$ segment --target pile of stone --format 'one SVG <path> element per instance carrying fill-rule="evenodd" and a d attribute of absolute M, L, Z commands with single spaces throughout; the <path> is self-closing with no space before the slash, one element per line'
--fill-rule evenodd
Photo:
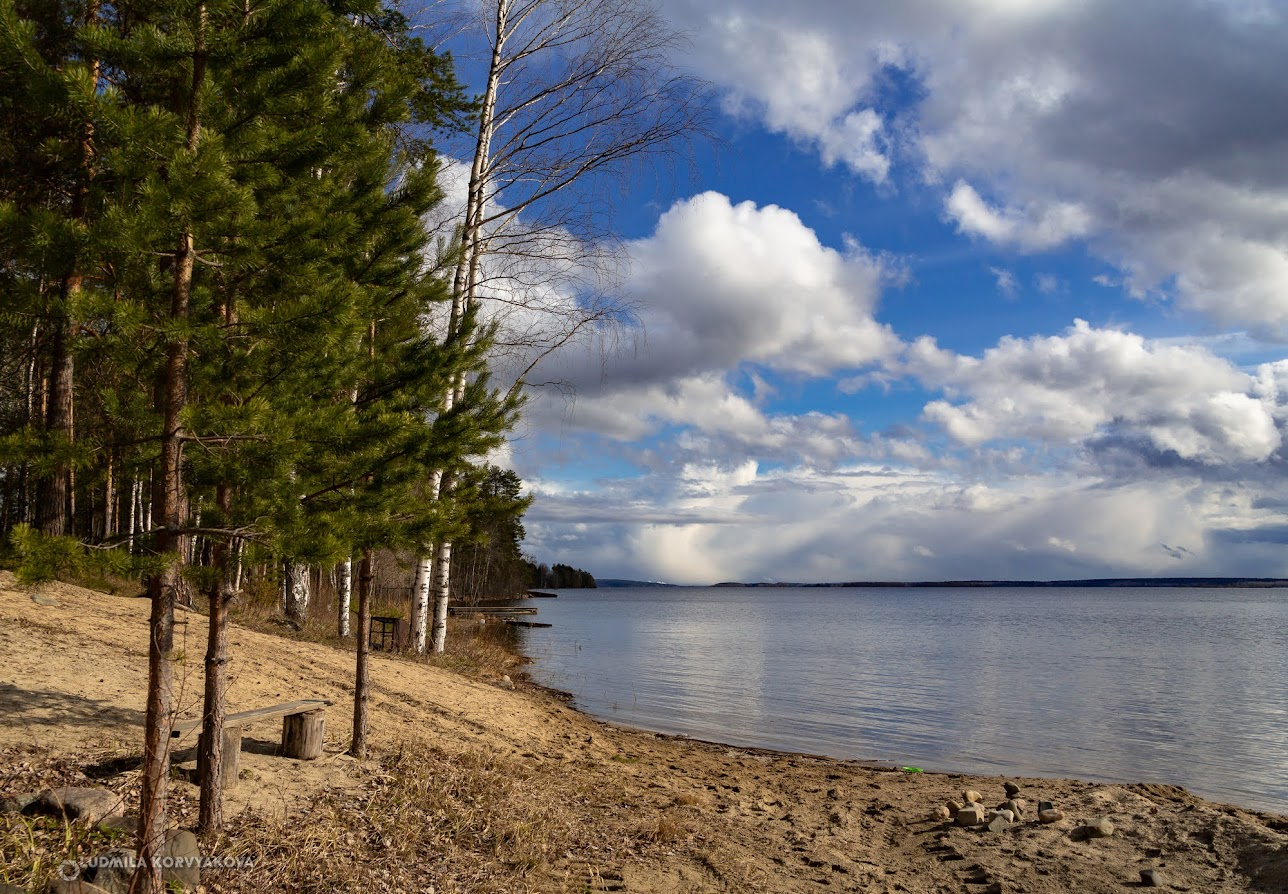
<path fill-rule="evenodd" d="M 993 808 L 986 808 L 983 795 L 975 789 L 964 789 L 959 799 L 950 800 L 932 811 L 931 820 L 952 820 L 958 827 L 981 828 L 993 833 L 1001 832 L 1029 818 L 1027 801 L 1021 797 L 1021 788 L 1014 783 L 1008 781 L 1005 785 L 1006 799 Z M 1078 822 L 1069 832 L 1070 838 L 1081 841 L 1112 837 L 1116 828 L 1109 818 L 1096 818 Z M 1039 801 L 1033 819 L 1044 825 L 1059 823 L 1065 814 L 1050 801 Z M 1166 883 L 1160 871 L 1156 869 L 1140 870 L 1140 887 L 1164 887 Z"/>
<path fill-rule="evenodd" d="M 137 820 L 123 816 L 123 802 L 120 796 L 103 787 L 79 787 L 67 786 L 24 794 L 0 801 L 0 812 L 20 813 L 27 816 L 55 816 L 67 822 L 81 822 L 105 832 L 132 836 Z M 133 869 L 138 858 L 135 850 L 119 847 L 94 856 L 84 865 L 68 862 L 58 868 L 59 877 L 50 889 L 51 894 L 126 894 L 129 890 Z M 187 830 L 170 829 L 158 856 L 164 883 L 178 885 L 187 890 L 195 890 L 200 882 L 201 855 L 196 837 Z M 4 885 L 0 885 L 0 894 L 8 894 Z"/>
<path fill-rule="evenodd" d="M 991 832 L 999 832 L 1030 817 L 1028 801 L 1022 797 L 1020 786 L 1008 781 L 1005 785 L 1005 799 L 992 808 L 986 807 L 983 795 L 977 790 L 967 789 L 962 792 L 960 800 L 951 800 L 934 811 L 931 818 L 944 820 L 951 819 L 960 827 L 984 827 Z M 1035 813 L 1031 818 L 1044 825 L 1057 823 L 1064 818 L 1063 812 L 1048 801 L 1039 801 Z M 1113 834 L 1113 824 L 1107 819 L 1098 819 L 1080 826 L 1083 837 L 1107 837 Z"/>

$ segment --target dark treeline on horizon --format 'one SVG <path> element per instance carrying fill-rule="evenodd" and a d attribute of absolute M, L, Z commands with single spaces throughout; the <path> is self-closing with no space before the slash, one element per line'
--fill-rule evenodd
<path fill-rule="evenodd" d="M 713 587 L 750 588 L 995 588 L 1012 587 L 1117 588 L 1138 587 L 1222 588 L 1265 588 L 1288 587 L 1288 579 L 1268 578 L 1201 577 L 1179 577 L 1151 578 L 1115 578 L 1043 581 L 1003 580 L 887 581 L 862 581 L 807 583 L 777 582 L 725 582 L 709 585 Z"/>
<path fill-rule="evenodd" d="M 596 580 L 590 572 L 564 564 L 556 564 L 552 567 L 545 564 L 527 560 L 526 564 L 529 572 L 529 586 L 534 587 L 560 589 L 597 588 Z"/>

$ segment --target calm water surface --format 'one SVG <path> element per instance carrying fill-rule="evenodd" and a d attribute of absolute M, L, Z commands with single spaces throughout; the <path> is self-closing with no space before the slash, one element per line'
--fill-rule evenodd
<path fill-rule="evenodd" d="M 529 601 L 554 628 L 529 630 L 526 643 L 538 682 L 570 692 L 581 709 L 618 723 L 737 744 L 911 764 L 938 770 L 1175 783 L 1213 799 L 1288 814 L 1288 591 L 1269 589 L 835 589 L 631 588 L 559 591 L 559 599 Z"/>

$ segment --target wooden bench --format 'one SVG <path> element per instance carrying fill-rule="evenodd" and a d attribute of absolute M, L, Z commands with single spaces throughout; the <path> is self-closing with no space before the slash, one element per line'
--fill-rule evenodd
<path fill-rule="evenodd" d="M 322 754 L 325 730 L 324 716 L 326 707 L 334 703 L 328 699 L 304 699 L 227 715 L 223 727 L 223 750 L 222 773 L 223 789 L 233 788 L 238 778 L 243 729 L 250 724 L 279 717 L 283 719 L 281 751 L 283 756 L 306 760 L 315 759 Z M 204 719 L 176 722 L 171 729 L 171 737 L 178 737 L 187 732 L 204 727 Z M 198 761 L 203 749 L 198 745 Z M 205 730 L 199 735 L 204 738 Z"/>

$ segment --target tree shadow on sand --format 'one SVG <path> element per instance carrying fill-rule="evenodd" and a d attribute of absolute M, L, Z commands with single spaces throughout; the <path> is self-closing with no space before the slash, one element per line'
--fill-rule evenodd
<path fill-rule="evenodd" d="M 143 712 L 123 708 L 105 701 L 55 691 L 22 689 L 8 683 L 0 683 L 0 717 L 4 717 L 6 726 L 32 728 L 33 732 L 39 732 L 41 727 L 69 726 L 82 727 L 107 731 L 114 727 L 129 726 L 138 727 L 141 736 L 144 719 Z"/>

